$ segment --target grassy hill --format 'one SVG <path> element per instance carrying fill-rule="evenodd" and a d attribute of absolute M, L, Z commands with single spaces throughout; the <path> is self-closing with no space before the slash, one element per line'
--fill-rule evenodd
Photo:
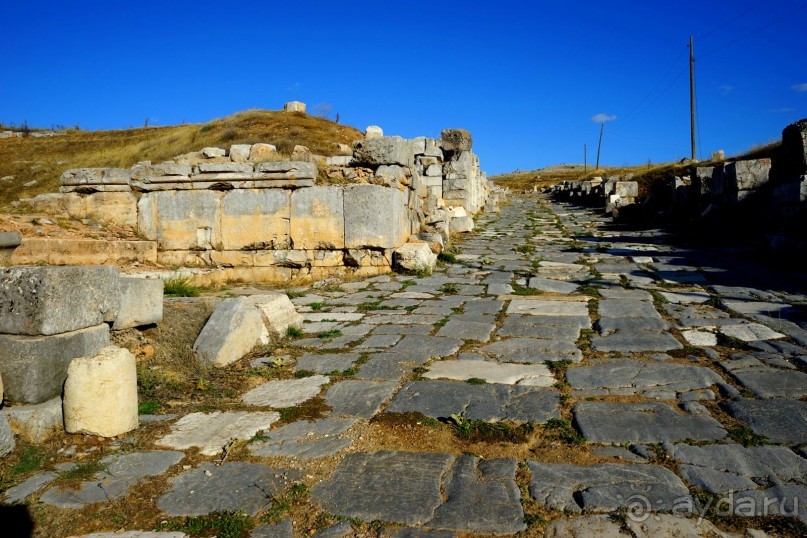
<path fill-rule="evenodd" d="M 302 113 L 290 113 L 281 111 L 251 110 L 201 124 L 196 124 L 103 131 L 68 130 L 64 135 L 36 138 L 32 137 L 0 139 L 0 178 L 14 176 L 11 180 L 0 181 L 0 209 L 12 201 L 58 190 L 60 175 L 69 168 L 86 167 L 130 167 L 139 161 L 148 160 L 158 162 L 209 146 L 228 148 L 231 144 L 263 142 L 275 144 L 281 153 L 289 153 L 296 144 L 308 146 L 314 154 L 331 155 L 336 151 L 332 143 L 348 143 L 363 138 L 363 134 L 354 128 Z M 35 180 L 35 185 L 23 186 Z"/>

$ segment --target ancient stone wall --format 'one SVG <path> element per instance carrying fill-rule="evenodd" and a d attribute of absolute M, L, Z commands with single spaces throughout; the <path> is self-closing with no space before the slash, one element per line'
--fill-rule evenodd
<path fill-rule="evenodd" d="M 441 139 L 387 137 L 374 130 L 371 136 L 339 151 L 344 154 L 330 157 L 311 155 L 305 147 L 296 147 L 291 160 L 283 160 L 270 144 L 234 145 L 229 148 L 208 148 L 161 163 L 142 162 L 131 168 L 85 168 L 68 170 L 62 175 L 60 193 L 41 195 L 32 201 L 38 211 L 132 227 L 143 240 L 156 243 L 156 262 L 165 265 L 189 267 L 276 268 L 277 281 L 298 277 L 319 278 L 348 267 L 370 273 L 390 270 L 394 251 L 420 235 L 431 245 L 449 243 L 452 217 L 471 217 L 484 208 L 489 191 L 485 174 L 479 170 L 479 158 L 471 152 L 471 135 L 465 130 L 444 130 Z"/>

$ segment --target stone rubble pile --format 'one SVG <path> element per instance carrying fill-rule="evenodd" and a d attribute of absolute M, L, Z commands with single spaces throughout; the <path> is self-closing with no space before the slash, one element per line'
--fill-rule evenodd
<path fill-rule="evenodd" d="M 557 199 L 598 207 L 604 207 L 606 212 L 615 218 L 619 218 L 621 214 L 631 211 L 635 206 L 638 195 L 638 183 L 634 181 L 628 181 L 617 178 L 609 178 L 595 177 L 590 180 L 580 181 L 565 181 L 549 188 L 549 191 L 556 195 Z"/>
<path fill-rule="evenodd" d="M 364 275 L 388 271 L 394 262 L 393 253 L 408 242 L 427 242 L 436 253 L 450 242 L 450 234 L 471 231 L 474 217 L 491 201 L 499 201 L 505 194 L 498 189 L 494 196 L 472 148 L 471 134 L 461 129 L 443 130 L 441 139 L 384 136 L 380 128 L 368 127 L 367 137 L 350 147 L 340 144 L 334 157 L 314 156 L 303 146 L 296 147 L 291 160 L 284 160 L 271 144 L 236 144 L 228 148 L 208 148 L 161 163 L 141 162 L 131 168 L 85 168 L 68 170 L 62 175 L 60 193 L 44 194 L 30 201 L 37 210 L 135 228 L 141 238 L 156 243 L 158 264 L 189 267 L 220 267 L 246 271 L 261 268 L 264 280 L 284 281 L 299 277 L 319 279 L 350 269 Z M 255 270 L 244 277 L 259 278 Z"/>
<path fill-rule="evenodd" d="M 70 424 L 70 431 L 85 431 L 112 437 L 137 426 L 136 378 L 132 354 L 110 346 L 110 328 L 118 330 L 157 323 L 163 319 L 162 280 L 126 277 L 113 267 L 19 267 L 0 268 L 0 371 L 6 404 L 0 414 L 0 422 L 7 421 L 14 432 L 33 441 L 45 440 L 55 429 L 62 429 L 62 388 L 65 387 L 64 419 Z"/>

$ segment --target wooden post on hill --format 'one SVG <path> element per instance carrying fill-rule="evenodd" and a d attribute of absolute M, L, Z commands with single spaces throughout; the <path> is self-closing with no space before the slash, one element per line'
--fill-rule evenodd
<path fill-rule="evenodd" d="M 599 167 L 602 140 L 604 128 L 604 121 L 601 125 L 601 129 L 599 138 L 597 155 L 596 168 L 598 171 Z"/>
<path fill-rule="evenodd" d="M 695 65 L 693 36 L 690 36 L 689 46 L 690 52 L 690 105 L 691 127 L 691 157 L 694 162 L 696 159 L 696 116 L 695 105 L 696 101 L 695 96 Z"/>
<path fill-rule="evenodd" d="M 587 173 L 587 148 L 585 143 L 584 146 L 584 174 Z"/>

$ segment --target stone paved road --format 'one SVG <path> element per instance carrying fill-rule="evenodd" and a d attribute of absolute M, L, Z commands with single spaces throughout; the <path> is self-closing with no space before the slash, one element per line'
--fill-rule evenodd
<path fill-rule="evenodd" d="M 318 532 L 324 536 L 349 536 L 365 522 L 380 521 L 385 535 L 412 536 L 464 533 L 511 534 L 533 528 L 552 536 L 726 536 L 699 516 L 710 498 L 740 516 L 780 515 L 807 523 L 807 301 L 805 279 L 781 276 L 724 252 L 703 253 L 677 246 L 660 230 L 621 231 L 593 212 L 527 196 L 479 219 L 481 231 L 463 241 L 456 261 L 425 277 L 392 275 L 345 283 L 336 291 L 313 290 L 293 300 L 309 321 L 303 328 L 312 335 L 294 341 L 298 380 L 269 382 L 243 395 L 244 407 L 176 417 L 170 432 L 155 441 L 154 452 L 107 462 L 118 474 L 103 471 L 74 492 L 48 485 L 59 473 L 41 474 L 5 492 L 7 502 L 44 502 L 68 509 L 119 497 L 146 475 L 166 474 L 167 486 L 153 501 L 154 509 L 168 515 L 195 515 L 234 509 L 256 515 L 266 511 L 297 480 L 310 486 L 309 507 L 345 520 Z M 484 457 L 447 450 L 367 450 L 370 422 L 415 412 L 420 419 L 414 426 L 429 435 L 429 418 L 472 429 L 482 421 L 534 424 L 538 432 L 563 431 L 557 443 L 526 446 L 519 457 Z M 320 395 L 331 409 L 324 418 L 270 429 L 282 410 Z M 278 525 L 260 524 L 252 536 L 298 536 L 310 531 L 287 519 Z M 242 460 L 219 465 L 233 439 L 252 439 Z M 190 449 L 207 456 L 206 462 L 182 466 Z M 151 470 L 126 463 L 139 458 L 154 462 Z M 559 445 L 561 458 L 547 456 L 542 447 Z M 333 331 L 330 340 L 315 337 L 321 331 Z M 326 472 L 312 472 L 321 461 Z"/>

